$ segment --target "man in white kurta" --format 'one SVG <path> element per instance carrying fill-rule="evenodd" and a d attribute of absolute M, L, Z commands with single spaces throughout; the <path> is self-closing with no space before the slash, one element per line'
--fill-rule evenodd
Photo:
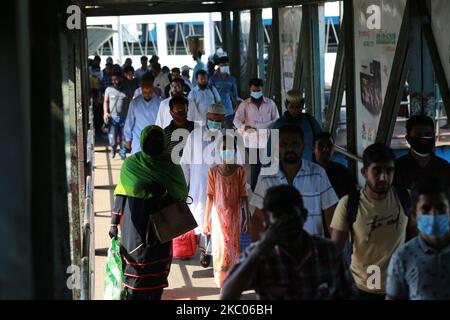
<path fill-rule="evenodd" d="M 208 109 L 207 118 L 207 122 L 206 126 L 199 127 L 190 133 L 183 151 L 183 155 L 180 162 L 182 168 L 189 188 L 189 196 L 193 199 L 190 209 L 196 219 L 198 226 L 195 230 L 196 235 L 202 234 L 204 217 L 206 204 L 207 188 L 208 172 L 209 168 L 218 163 L 219 158 L 216 154 L 217 143 L 222 140 L 220 138 L 224 133 L 223 129 L 225 117 L 225 107 L 220 104 L 214 104 Z"/>

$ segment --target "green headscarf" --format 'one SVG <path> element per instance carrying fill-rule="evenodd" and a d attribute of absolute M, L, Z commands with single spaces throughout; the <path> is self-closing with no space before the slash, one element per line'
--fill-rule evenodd
<path fill-rule="evenodd" d="M 185 178 L 182 170 L 180 166 L 173 163 L 169 153 L 167 153 L 167 144 L 164 132 L 159 126 L 151 125 L 143 129 L 140 138 L 141 151 L 125 159 L 121 169 L 119 182 L 114 193 L 116 195 L 122 195 L 140 198 L 151 198 L 152 194 L 146 189 L 147 185 L 153 182 L 159 183 L 165 187 L 172 198 L 179 200 L 184 199 L 188 195 L 188 190 Z M 149 134 L 154 131 L 158 131 L 162 134 L 164 150 L 163 154 L 156 156 L 148 156 L 143 150 L 143 146 Z"/>

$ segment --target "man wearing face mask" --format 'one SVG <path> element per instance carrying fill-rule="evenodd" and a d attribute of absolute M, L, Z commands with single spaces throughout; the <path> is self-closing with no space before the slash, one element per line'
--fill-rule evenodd
<path fill-rule="evenodd" d="M 194 201 L 190 204 L 190 208 L 197 222 L 198 226 L 195 230 L 196 235 L 200 236 L 203 230 L 203 225 L 206 205 L 208 173 L 209 168 L 216 164 L 215 150 L 220 139 L 224 132 L 223 129 L 225 121 L 225 106 L 219 103 L 210 106 L 208 110 L 206 125 L 195 129 L 191 132 L 187 138 L 180 164 L 183 170 L 187 182 L 189 186 L 189 195 Z"/>
<path fill-rule="evenodd" d="M 395 165 L 394 185 L 399 186 L 405 189 L 411 189 L 413 184 L 419 177 L 428 176 L 443 178 L 446 183 L 450 183 L 450 164 L 445 160 L 435 155 L 433 151 L 435 144 L 435 138 L 434 123 L 432 119 L 424 115 L 414 115 L 409 118 L 406 124 L 406 129 L 407 133 L 406 138 L 410 146 L 409 153 L 397 159 Z"/>
<path fill-rule="evenodd" d="M 274 101 L 264 96 L 263 89 L 263 80 L 256 78 L 249 81 L 249 87 L 250 97 L 242 102 L 237 109 L 233 123 L 243 135 L 244 139 L 244 144 L 246 148 L 247 160 L 246 164 L 250 164 L 251 180 L 252 191 L 255 188 L 261 165 L 260 154 L 266 147 L 269 133 L 269 129 L 272 125 L 279 117 L 277 106 Z"/>
<path fill-rule="evenodd" d="M 400 248 L 393 254 L 389 265 L 386 292 L 386 299 L 419 300 L 450 300 L 450 224 L 449 220 L 450 212 L 450 193 L 449 186 L 443 184 L 441 180 L 433 177 L 428 177 L 421 180 L 413 186 L 412 193 L 412 218 L 416 220 L 420 234 Z"/>
<path fill-rule="evenodd" d="M 268 227 L 262 236 L 261 240 L 249 246 L 242 255 L 240 261 L 230 272 L 222 288 L 221 295 L 222 300 L 233 300 L 238 299 L 244 290 L 255 289 L 258 299 L 267 300 L 351 299 L 355 294 L 355 289 L 352 277 L 344 265 L 341 252 L 332 242 L 320 237 L 312 236 L 303 230 L 303 226 L 308 217 L 308 213 L 303 204 L 304 200 L 296 188 L 286 185 L 281 185 L 268 189 L 263 204 L 263 211 L 267 221 Z"/>
<path fill-rule="evenodd" d="M 170 85 L 171 89 L 170 93 L 170 97 L 166 98 L 161 102 L 155 124 L 163 128 L 167 127 L 173 119 L 170 110 L 170 105 L 169 107 L 170 102 L 173 97 L 184 97 L 184 82 L 182 78 L 173 79 Z M 193 102 L 190 100 L 188 100 L 189 105 L 187 111 L 187 119 L 190 120 L 194 119 L 192 115 L 194 108 Z"/>
<path fill-rule="evenodd" d="M 269 188 L 274 186 L 286 184 L 291 185 L 304 195 L 304 205 L 308 212 L 307 218 L 302 227 L 311 235 L 324 236 L 323 219 L 323 215 L 328 226 L 331 221 L 336 204 L 339 201 L 324 169 L 318 165 L 308 160 L 302 159 L 302 154 L 304 146 L 303 133 L 300 127 L 296 125 L 284 125 L 279 130 L 279 153 L 280 169 L 275 175 L 259 175 L 257 184 L 250 202 L 255 208 L 251 224 L 250 232 L 254 241 L 258 240 L 266 219 L 262 212 L 263 206 L 263 200 Z"/>
<path fill-rule="evenodd" d="M 221 99 L 221 103 L 225 105 L 226 109 L 226 129 L 233 129 L 233 119 L 235 110 L 234 105 L 237 105 L 239 98 L 238 98 L 236 81 L 234 77 L 230 75 L 229 60 L 227 56 L 223 56 L 219 58 L 219 70 L 218 74 L 213 75 L 210 79 L 210 85 L 216 87 L 220 95 Z"/>

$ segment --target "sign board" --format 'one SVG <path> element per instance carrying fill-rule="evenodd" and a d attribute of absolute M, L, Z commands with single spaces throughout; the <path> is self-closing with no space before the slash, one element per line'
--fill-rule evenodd
<path fill-rule="evenodd" d="M 403 16 L 406 0 L 354 0 L 354 27 L 355 49 L 355 60 L 356 128 L 357 153 L 361 156 L 365 148 L 375 142 L 382 108 L 387 88 Z M 359 184 L 364 186 L 364 180 L 360 175 Z"/>

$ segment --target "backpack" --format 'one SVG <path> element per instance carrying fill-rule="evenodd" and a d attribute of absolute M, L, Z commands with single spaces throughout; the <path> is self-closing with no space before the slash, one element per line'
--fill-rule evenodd
<path fill-rule="evenodd" d="M 354 191 L 349 193 L 348 197 L 347 212 L 347 219 L 350 230 L 352 242 L 353 242 L 353 224 L 356 220 L 359 206 L 360 191 L 355 189 Z M 406 189 L 402 189 L 395 186 L 393 186 L 394 190 L 406 216 L 409 218 L 409 215 L 411 207 L 411 199 L 409 193 Z"/>

